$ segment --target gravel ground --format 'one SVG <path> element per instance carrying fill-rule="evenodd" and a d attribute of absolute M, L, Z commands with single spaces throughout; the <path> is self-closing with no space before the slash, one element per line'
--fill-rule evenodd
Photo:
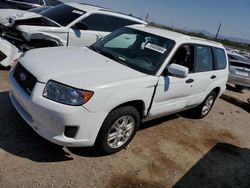
<path fill-rule="evenodd" d="M 245 90 L 241 93 L 235 92 L 233 87 L 229 85 L 229 90 L 218 100 L 209 115 L 201 120 L 190 119 L 181 115 L 173 115 L 158 120 L 143 124 L 132 142 L 127 149 L 113 155 L 105 156 L 92 148 L 63 148 L 48 142 L 40 137 L 25 123 L 12 106 L 8 96 L 9 85 L 7 80 L 8 70 L 0 70 L 0 187 L 94 187 L 113 187 L 117 188 L 134 187 L 219 187 L 250 187 L 250 127 L 249 104 L 247 100 L 250 96 L 250 91 Z"/>

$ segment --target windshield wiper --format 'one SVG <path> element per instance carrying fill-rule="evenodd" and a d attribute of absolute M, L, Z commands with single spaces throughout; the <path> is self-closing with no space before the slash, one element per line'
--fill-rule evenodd
<path fill-rule="evenodd" d="M 104 50 L 100 48 L 98 48 L 93 45 L 89 47 L 90 49 L 105 56 L 106 57 L 110 58 L 122 64 L 127 66 L 126 59 L 122 57 L 110 52 L 106 50 Z"/>
<path fill-rule="evenodd" d="M 124 58 L 113 53 L 105 50 L 99 49 L 97 49 L 99 52 L 101 54 L 118 62 L 122 64 L 127 66 L 126 59 L 124 59 Z"/>

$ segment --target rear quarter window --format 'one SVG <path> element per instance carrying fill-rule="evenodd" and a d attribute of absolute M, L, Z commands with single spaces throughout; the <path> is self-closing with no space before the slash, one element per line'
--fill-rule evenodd
<path fill-rule="evenodd" d="M 214 50 L 215 61 L 216 63 L 217 69 L 225 69 L 227 65 L 227 61 L 225 51 L 223 49 L 217 48 L 212 49 Z"/>

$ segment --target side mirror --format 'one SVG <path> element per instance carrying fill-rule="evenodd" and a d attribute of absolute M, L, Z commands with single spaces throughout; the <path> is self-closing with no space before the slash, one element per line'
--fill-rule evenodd
<path fill-rule="evenodd" d="M 79 22 L 74 25 L 74 29 L 85 30 L 89 29 L 87 28 L 89 27 L 85 24 L 81 22 Z"/>
<path fill-rule="evenodd" d="M 188 68 L 174 63 L 170 65 L 167 70 L 168 70 L 168 74 L 169 73 L 173 76 L 181 78 L 183 78 L 187 77 L 189 70 Z"/>

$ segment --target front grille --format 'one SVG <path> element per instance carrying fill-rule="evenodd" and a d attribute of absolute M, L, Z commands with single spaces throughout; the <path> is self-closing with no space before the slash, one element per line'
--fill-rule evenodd
<path fill-rule="evenodd" d="M 0 51 L 0 62 L 4 60 L 7 56 L 3 53 Z"/>
<path fill-rule="evenodd" d="M 33 89 L 37 81 L 36 77 L 35 77 L 28 71 L 27 71 L 19 62 L 16 66 L 14 73 L 14 77 L 19 84 L 27 93 L 27 94 L 31 95 Z"/>

